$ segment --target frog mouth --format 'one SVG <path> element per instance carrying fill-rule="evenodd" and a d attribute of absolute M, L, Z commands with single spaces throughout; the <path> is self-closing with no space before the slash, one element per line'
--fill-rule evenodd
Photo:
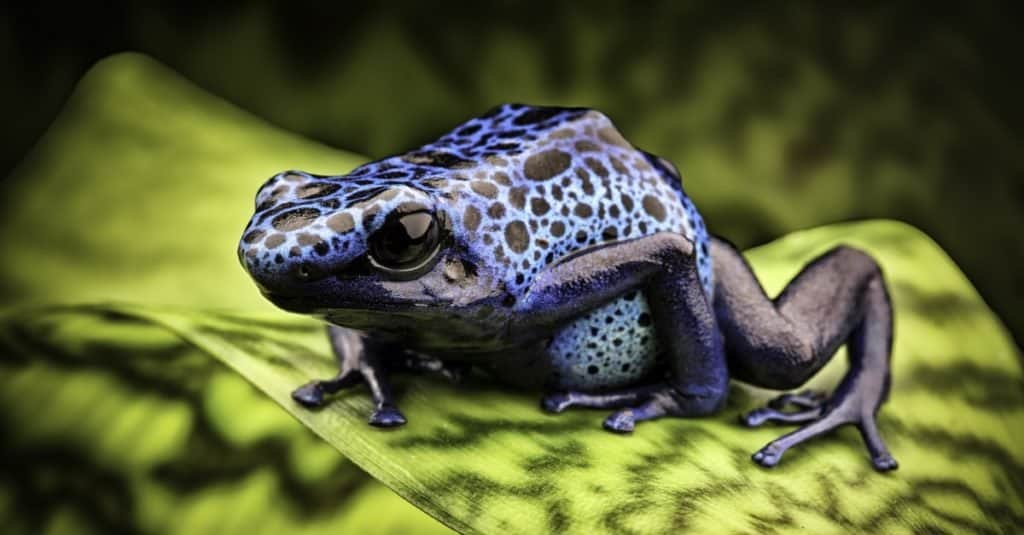
<path fill-rule="evenodd" d="M 441 297 L 430 291 L 424 283 L 411 281 L 407 282 L 382 281 L 370 278 L 330 277 L 307 282 L 301 287 L 285 291 L 260 287 L 262 295 L 280 308 L 292 312 L 308 314 L 329 314 L 342 312 L 365 313 L 374 311 L 393 312 L 402 312 L 443 308 L 451 305 L 450 300 Z"/>

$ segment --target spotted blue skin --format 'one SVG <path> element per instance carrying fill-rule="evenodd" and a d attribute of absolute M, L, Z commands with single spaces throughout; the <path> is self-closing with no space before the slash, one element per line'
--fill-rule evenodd
<path fill-rule="evenodd" d="M 589 109 L 543 108 L 509 104 L 467 121 L 433 142 L 412 151 L 363 165 L 342 176 L 317 176 L 294 170 L 273 176 L 256 194 L 256 211 L 240 243 L 239 254 L 244 266 L 264 287 L 286 282 L 303 265 L 322 273 L 341 272 L 367 254 L 367 240 L 396 208 L 443 213 L 455 250 L 486 275 L 486 282 L 512 302 L 522 298 L 539 272 L 570 255 L 605 244 L 668 232 L 678 233 L 693 242 L 700 281 L 710 301 L 714 286 L 707 231 L 701 216 L 683 190 L 679 174 L 671 163 L 632 147 L 604 114 Z M 598 390 L 633 384 L 658 369 L 658 348 L 647 300 L 636 290 L 550 332 L 541 356 L 546 362 L 546 387 Z M 434 333 L 432 342 L 418 348 L 432 354 L 445 352 L 446 341 Z M 495 345 L 496 353 L 509 348 L 515 341 Z M 503 326 L 495 325 L 494 338 L 501 338 Z M 453 349 L 460 341 L 452 338 Z"/>

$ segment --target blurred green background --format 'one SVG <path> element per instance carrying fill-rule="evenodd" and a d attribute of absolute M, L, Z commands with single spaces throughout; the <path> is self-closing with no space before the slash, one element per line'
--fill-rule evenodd
<path fill-rule="evenodd" d="M 165 63 L 204 88 L 284 128 L 350 151 L 377 158 L 415 146 L 501 101 L 588 106 L 606 111 L 635 144 L 672 159 L 682 169 L 687 186 L 714 230 L 747 248 L 791 231 L 830 222 L 872 217 L 899 218 L 927 231 L 954 257 L 1020 341 L 1024 335 L 1024 308 L 1018 304 L 1024 292 L 1024 242 L 1018 235 L 1024 221 L 1024 154 L 1021 150 L 1022 105 L 1017 30 L 1010 4 L 981 3 L 945 8 L 928 3 L 848 7 L 833 3 L 633 2 L 563 5 L 544 2 L 446 3 L 320 4 L 247 2 L 226 6 L 181 1 L 161 6 L 38 3 L 25 7 L 5 6 L 0 26 L 0 54 L 5 60 L 0 114 L 6 119 L 0 146 L 0 169 L 5 177 L 49 124 L 81 75 L 100 58 L 122 50 L 139 50 Z"/>

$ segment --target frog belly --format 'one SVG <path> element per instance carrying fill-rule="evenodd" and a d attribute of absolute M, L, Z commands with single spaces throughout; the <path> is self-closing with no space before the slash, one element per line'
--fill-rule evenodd
<path fill-rule="evenodd" d="M 597 390 L 636 385 L 638 380 L 651 373 L 657 365 L 657 344 L 650 309 L 646 300 L 639 292 L 632 292 L 583 316 L 560 330 L 552 339 L 547 349 L 553 370 L 553 382 L 556 388 L 575 390 Z"/>

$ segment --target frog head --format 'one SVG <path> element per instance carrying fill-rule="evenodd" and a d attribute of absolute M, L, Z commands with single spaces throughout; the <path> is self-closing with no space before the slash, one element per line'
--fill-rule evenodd
<path fill-rule="evenodd" d="M 501 308 L 502 289 L 474 259 L 472 248 L 459 244 L 459 221 L 448 213 L 449 202 L 442 202 L 437 191 L 428 191 L 394 176 L 366 175 L 320 176 L 300 171 L 288 171 L 275 175 L 257 191 L 256 211 L 243 234 L 238 251 L 240 261 L 266 298 L 285 310 L 319 316 L 339 325 L 378 331 L 409 332 L 411 323 L 427 321 L 434 327 L 439 321 L 449 325 L 449 330 L 474 339 L 495 328 L 486 316 Z"/>
<path fill-rule="evenodd" d="M 605 115 L 592 110 L 505 104 L 455 127 L 437 140 L 405 153 L 362 165 L 343 176 L 318 176 L 294 170 L 274 175 L 257 193 L 256 212 L 240 240 L 239 259 L 268 299 L 288 310 L 317 315 L 339 325 L 375 331 L 392 330 L 403 335 L 428 331 L 450 338 L 437 346 L 453 347 L 463 342 L 482 348 L 481 337 L 506 335 L 515 308 L 543 269 L 585 247 L 672 227 L 679 218 L 668 217 L 662 204 L 649 192 L 624 191 L 641 184 L 673 194 L 655 178 L 648 155 L 631 147 Z M 644 180 L 623 179 L 635 175 Z"/>

